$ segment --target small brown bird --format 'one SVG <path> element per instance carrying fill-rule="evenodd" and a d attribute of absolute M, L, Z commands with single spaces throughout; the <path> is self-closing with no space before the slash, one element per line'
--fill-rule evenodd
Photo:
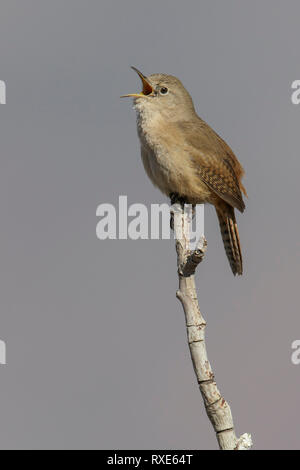
<path fill-rule="evenodd" d="M 146 77 L 136 68 L 132 67 L 138 74 L 142 81 L 143 89 L 141 93 L 128 94 L 122 97 L 133 97 L 135 108 L 137 112 L 137 125 L 143 163 L 146 171 L 153 184 L 172 199 L 174 195 L 189 204 L 209 203 L 215 206 L 219 222 L 225 249 L 233 274 L 242 274 L 243 266 L 239 235 L 234 212 L 235 207 L 242 212 L 246 209 L 241 193 L 247 194 L 241 182 L 244 170 L 231 149 L 221 137 L 205 122 L 197 115 L 190 95 L 177 77 L 164 74 L 154 74 Z"/>

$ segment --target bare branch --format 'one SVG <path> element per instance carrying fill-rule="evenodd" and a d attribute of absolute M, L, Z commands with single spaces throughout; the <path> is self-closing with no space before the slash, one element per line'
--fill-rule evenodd
<path fill-rule="evenodd" d="M 194 369 L 202 396 L 207 414 L 215 430 L 220 449 L 225 450 L 243 450 L 250 449 L 252 445 L 251 435 L 247 434 L 243 434 L 239 439 L 236 436 L 230 406 L 222 396 L 217 386 L 211 366 L 208 360 L 205 341 L 205 331 L 206 323 L 200 311 L 197 297 L 194 274 L 198 265 L 203 259 L 206 251 L 207 243 L 204 237 L 201 238 L 195 250 L 191 251 L 190 246 L 191 217 L 184 211 L 181 204 L 174 204 L 172 207 L 172 216 L 171 218 L 174 229 L 176 241 L 177 259 L 179 282 L 179 289 L 176 294 L 184 309 L 189 347 Z"/>

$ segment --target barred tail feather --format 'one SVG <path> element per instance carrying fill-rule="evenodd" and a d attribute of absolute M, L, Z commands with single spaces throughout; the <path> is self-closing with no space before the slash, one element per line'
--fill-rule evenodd
<path fill-rule="evenodd" d="M 243 265 L 241 249 L 239 236 L 234 210 L 231 206 L 223 202 L 217 206 L 216 205 L 216 210 L 219 221 L 224 246 L 231 268 L 234 275 L 242 275 L 243 271 Z"/>

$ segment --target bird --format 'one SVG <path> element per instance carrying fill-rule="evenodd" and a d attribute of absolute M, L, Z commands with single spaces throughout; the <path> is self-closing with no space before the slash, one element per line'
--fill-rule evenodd
<path fill-rule="evenodd" d="M 208 203 L 215 207 L 226 254 L 232 271 L 234 275 L 243 275 L 243 261 L 239 234 L 235 214 L 235 209 L 244 212 L 245 206 L 243 195 L 248 196 L 241 180 L 244 174 L 244 169 L 229 146 L 196 112 L 191 96 L 179 79 L 174 76 L 161 73 L 157 73 L 146 76 L 135 67 L 131 67 L 141 79 L 143 90 L 139 93 L 126 94 L 121 97 L 132 97 L 137 116 L 137 130 L 141 148 L 141 156 L 145 170 L 152 183 L 173 201 L 177 199 L 187 204 L 195 205 Z"/>

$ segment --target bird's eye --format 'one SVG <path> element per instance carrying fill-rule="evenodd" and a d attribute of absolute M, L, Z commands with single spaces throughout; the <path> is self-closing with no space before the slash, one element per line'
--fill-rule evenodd
<path fill-rule="evenodd" d="M 164 87 L 163 86 L 160 90 L 160 94 L 164 95 L 168 94 L 168 90 L 169 92 L 168 88 Z"/>

